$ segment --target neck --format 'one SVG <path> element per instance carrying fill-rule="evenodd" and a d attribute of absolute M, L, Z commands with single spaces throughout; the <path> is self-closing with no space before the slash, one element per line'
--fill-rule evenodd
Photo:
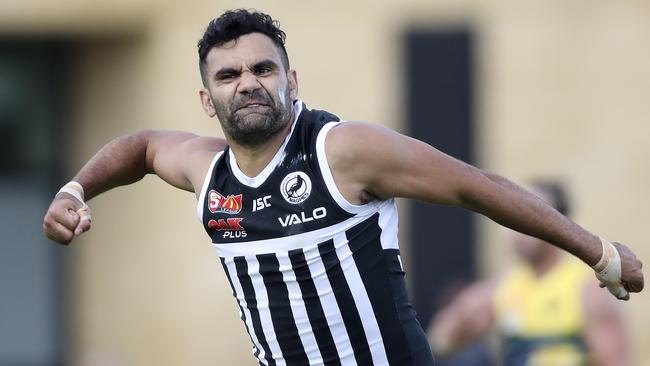
<path fill-rule="evenodd" d="M 293 123 L 295 112 L 292 110 L 290 118 L 284 127 L 279 132 L 275 134 L 262 144 L 254 146 L 247 146 L 238 144 L 231 139 L 227 139 L 232 152 L 235 155 L 239 169 L 248 177 L 254 177 L 260 174 L 265 167 L 269 164 L 283 143 L 290 131 Z"/>

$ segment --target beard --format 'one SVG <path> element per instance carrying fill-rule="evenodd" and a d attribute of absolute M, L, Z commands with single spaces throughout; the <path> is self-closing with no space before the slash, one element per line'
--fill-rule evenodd
<path fill-rule="evenodd" d="M 229 106 L 226 102 L 220 103 L 212 97 L 213 104 L 216 108 L 218 118 L 226 135 L 239 145 L 252 147 L 261 145 L 283 129 L 289 121 L 293 106 L 290 99 L 288 88 L 279 91 L 275 98 L 264 89 L 260 88 L 245 94 L 237 94 Z M 259 104 L 252 107 L 251 104 Z"/>

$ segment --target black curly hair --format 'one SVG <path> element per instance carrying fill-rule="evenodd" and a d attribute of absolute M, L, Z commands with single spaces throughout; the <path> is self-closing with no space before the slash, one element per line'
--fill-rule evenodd
<path fill-rule="evenodd" d="M 204 85 L 206 81 L 205 74 L 205 64 L 207 55 L 212 48 L 236 39 L 244 35 L 257 32 L 265 35 L 269 37 L 281 51 L 282 61 L 286 70 L 289 70 L 289 60 L 285 45 L 286 34 L 279 27 L 279 22 L 269 15 L 255 10 L 239 9 L 227 11 L 217 18 L 213 19 L 209 24 L 198 44 L 199 66 Z"/>

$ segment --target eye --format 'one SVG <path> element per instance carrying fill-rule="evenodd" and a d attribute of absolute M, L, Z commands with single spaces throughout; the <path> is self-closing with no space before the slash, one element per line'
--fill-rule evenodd
<path fill-rule="evenodd" d="M 225 73 L 218 76 L 219 80 L 223 80 L 222 81 L 234 79 L 236 75 L 233 73 Z"/>
<path fill-rule="evenodd" d="M 273 71 L 273 68 L 268 65 L 257 65 L 254 69 L 255 74 L 259 76 L 263 76 L 267 75 Z"/>
<path fill-rule="evenodd" d="M 215 80 L 219 82 L 229 82 L 235 80 L 240 74 L 241 73 L 236 70 L 231 70 L 225 69 L 227 70 L 221 70 L 215 74 Z"/>

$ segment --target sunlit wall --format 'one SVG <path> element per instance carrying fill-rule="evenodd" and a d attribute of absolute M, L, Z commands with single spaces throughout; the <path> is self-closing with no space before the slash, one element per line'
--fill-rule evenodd
<path fill-rule="evenodd" d="M 333 111 L 347 119 L 369 120 L 401 130 L 405 127 L 403 69 L 404 34 L 411 29 L 472 29 L 476 38 L 477 157 L 480 166 L 520 181 L 537 176 L 557 176 L 567 182 L 575 200 L 576 220 L 600 235 L 630 244 L 644 260 L 650 258 L 644 219 L 649 205 L 650 117 L 650 4 L 646 1 L 435 1 L 384 1 L 274 2 L 125 0 L 99 3 L 79 0 L 5 0 L 0 3 L 0 35 L 10 39 L 33 38 L 64 39 L 74 44 L 70 63 L 75 71 L 69 74 L 70 119 L 61 148 L 65 158 L 65 175 L 70 176 L 99 148 L 113 137 L 145 128 L 183 129 L 202 134 L 222 135 L 217 121 L 206 118 L 197 99 L 200 85 L 195 45 L 208 20 L 228 8 L 251 7 L 267 11 L 282 22 L 292 65 L 298 72 L 300 95 L 309 106 Z M 95 220 L 93 230 L 66 250 L 68 362 L 78 365 L 253 365 L 251 347 L 215 253 L 195 216 L 194 195 L 174 190 L 152 176 L 131 187 L 118 189 L 91 201 Z M 621 306 L 629 325 L 637 364 L 650 364 L 650 321 L 650 295 L 641 294 Z M 480 268 L 488 276 L 510 259 L 502 230 L 486 220 L 481 221 Z M 402 233 L 404 250 L 408 266 L 408 233 Z"/>

